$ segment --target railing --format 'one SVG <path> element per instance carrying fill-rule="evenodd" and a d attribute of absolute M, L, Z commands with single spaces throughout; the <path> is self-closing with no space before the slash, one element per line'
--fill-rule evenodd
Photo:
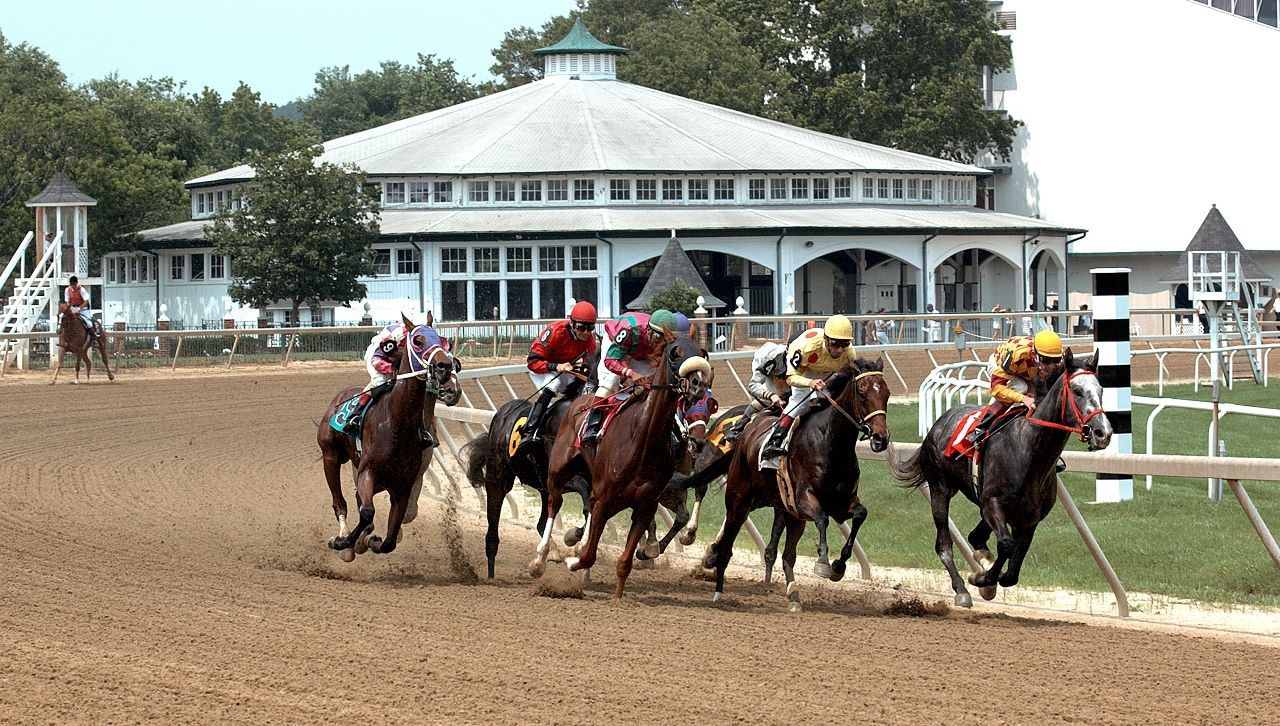
<path fill-rule="evenodd" d="M 1195 362 L 1194 390 L 1198 392 L 1202 384 L 1201 367 L 1202 360 L 1208 367 L 1211 363 L 1208 358 L 1212 355 L 1226 356 L 1227 362 L 1224 378 L 1228 388 L 1233 390 L 1235 377 L 1235 357 L 1238 352 L 1258 351 L 1261 358 L 1260 364 L 1261 382 L 1264 387 L 1269 386 L 1269 356 L 1271 351 L 1280 347 L 1280 342 L 1259 344 L 1222 346 L 1218 348 L 1167 348 L 1130 351 L 1132 356 L 1156 356 L 1158 363 L 1158 392 L 1163 395 L 1167 368 L 1164 361 L 1169 354 L 1192 354 L 1196 355 Z M 1212 380 L 1204 382 L 1204 385 L 1212 385 Z"/>
<path fill-rule="evenodd" d="M 57 237 L 47 245 L 43 255 L 32 270 L 30 275 L 17 281 L 14 294 L 0 317 L 0 334 L 5 336 L 0 342 L 0 375 L 7 366 L 10 356 L 16 354 L 21 364 L 26 354 L 26 346 L 17 342 L 20 334 L 30 330 L 35 319 L 39 317 L 40 311 L 56 292 L 57 265 L 60 255 L 61 231 Z"/>
<path fill-rule="evenodd" d="M 1214 404 L 1209 402 L 1139 396 L 1132 396 L 1132 402 L 1155 407 L 1147 419 L 1146 438 L 1146 450 L 1149 454 L 1154 448 L 1155 421 L 1158 415 L 1169 408 L 1216 412 L 1216 416 L 1207 431 L 1207 456 L 1216 457 L 1219 453 L 1215 445 L 1219 438 L 1218 433 L 1221 421 L 1226 415 L 1234 413 L 1276 419 L 1280 419 L 1280 409 L 1272 409 L 1245 405 L 1225 403 Z M 1216 481 L 1211 479 L 1208 484 L 1210 498 L 1220 499 Z M 1146 487 L 1149 492 L 1153 488 L 1153 474 L 1147 474 L 1146 479 Z"/>
<path fill-rule="evenodd" d="M 16 267 L 25 260 L 25 254 L 34 236 L 34 232 L 28 231 L 23 240 L 0 275 L 0 290 L 3 290 L 11 275 Z M 25 273 L 25 263 L 22 272 Z"/>

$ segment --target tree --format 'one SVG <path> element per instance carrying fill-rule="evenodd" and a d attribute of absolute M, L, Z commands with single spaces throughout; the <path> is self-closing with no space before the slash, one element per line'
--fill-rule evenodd
<path fill-rule="evenodd" d="M 207 153 L 199 159 L 200 171 L 212 171 L 244 163 L 249 153 L 254 151 L 265 154 L 279 153 L 298 143 L 317 140 L 316 131 L 307 125 L 278 114 L 276 107 L 261 100 L 260 94 L 242 82 L 225 102 L 216 91 L 207 88 L 191 99 L 198 117 L 210 141 Z"/>
<path fill-rule="evenodd" d="M 692 318 L 693 312 L 697 305 L 698 290 L 681 278 L 677 277 L 670 287 L 654 295 L 646 309 L 650 313 L 659 309 L 664 309 L 674 312 L 680 312 Z"/>
<path fill-rule="evenodd" d="M 357 278 L 374 273 L 372 243 L 378 239 L 378 201 L 364 185 L 364 175 L 353 167 L 315 162 L 323 147 L 299 145 L 281 154 L 250 153 L 249 162 L 256 172 L 254 184 L 242 191 L 244 203 L 232 212 L 219 216 L 205 232 L 216 253 L 231 255 L 233 278 L 228 291 L 234 302 L 259 309 L 282 299 L 291 302 L 294 321 L 303 302 L 314 307 L 327 300 L 346 304 L 366 296 L 366 286 Z"/>

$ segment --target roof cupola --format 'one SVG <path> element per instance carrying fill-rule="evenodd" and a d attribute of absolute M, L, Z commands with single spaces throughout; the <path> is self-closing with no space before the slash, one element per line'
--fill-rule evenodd
<path fill-rule="evenodd" d="M 556 44 L 535 50 L 535 54 L 544 57 L 544 77 L 561 76 L 573 76 L 587 80 L 616 80 L 616 58 L 628 52 L 624 48 L 603 43 L 591 34 L 579 17 L 568 34 Z"/>

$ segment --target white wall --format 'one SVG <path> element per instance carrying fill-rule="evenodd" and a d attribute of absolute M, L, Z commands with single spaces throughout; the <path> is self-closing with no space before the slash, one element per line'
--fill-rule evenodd
<path fill-rule="evenodd" d="M 1003 107 L 1026 124 L 1018 135 L 1012 175 L 997 177 L 997 210 L 1084 227 L 1090 234 L 1072 247 L 1078 252 L 1126 249 L 1183 249 L 1215 202 L 1247 248 L 1280 248 L 1272 217 L 1276 202 L 1274 176 L 1280 165 L 1280 140 L 1275 130 L 1280 94 L 1276 93 L 1276 72 L 1280 65 L 1280 31 L 1185 0 L 1007 0 L 997 9 L 1017 12 L 1017 29 L 1012 32 L 1014 71 L 996 78 L 995 89 L 1004 88 Z"/>

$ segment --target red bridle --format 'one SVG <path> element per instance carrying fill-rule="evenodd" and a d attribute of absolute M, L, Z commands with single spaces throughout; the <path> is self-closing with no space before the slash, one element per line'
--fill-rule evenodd
<path fill-rule="evenodd" d="M 1062 402 L 1060 408 L 1060 417 L 1062 421 L 1067 421 L 1068 406 L 1073 417 L 1078 423 L 1075 427 L 1050 421 L 1036 419 L 1031 416 L 1032 412 L 1029 408 L 1026 415 L 1028 421 L 1034 425 L 1072 432 L 1078 434 L 1082 442 L 1086 442 L 1085 426 L 1093 417 L 1106 413 L 1101 406 L 1085 416 L 1080 409 L 1070 388 L 1070 381 L 1082 375 L 1092 375 L 1090 371 L 1079 371 L 1071 375 L 1062 375 L 1063 389 Z"/>

